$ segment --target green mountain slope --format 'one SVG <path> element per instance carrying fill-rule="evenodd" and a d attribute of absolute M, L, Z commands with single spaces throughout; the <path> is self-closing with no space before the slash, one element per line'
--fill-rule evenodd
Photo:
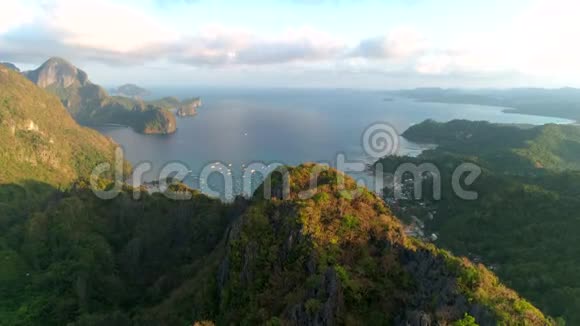
<path fill-rule="evenodd" d="M 78 126 L 56 97 L 37 87 L 18 73 L 0 65 L 0 167 L 0 184 L 19 182 L 27 180 L 41 181 L 54 185 L 66 185 L 80 176 L 87 176 L 95 165 L 101 162 L 112 162 L 115 145 L 111 140 L 90 129 Z"/>
<path fill-rule="evenodd" d="M 19 72 L 20 72 L 20 69 L 15 65 L 11 63 L 7 62 L 0 62 L 0 65 L 8 68 L 14 71 Z"/>
<path fill-rule="evenodd" d="M 475 122 L 463 120 L 456 120 L 443 124 L 428 120 L 422 123 L 411 127 L 403 133 L 404 137 L 414 142 L 433 143 L 439 146 L 435 151 L 429 151 L 424 154 L 424 158 L 434 152 L 438 157 L 443 153 L 450 155 L 469 156 L 496 172 L 538 173 L 545 170 L 560 171 L 572 169 L 580 169 L 580 128 L 574 125 L 559 125 L 551 124 L 533 127 L 518 127 L 494 124 L 482 121 Z"/>
<path fill-rule="evenodd" d="M 380 160 L 390 173 L 402 162 L 433 163 L 442 171 L 442 198 L 439 202 L 428 199 L 395 201 L 403 218 L 415 215 L 425 222 L 425 234 L 437 233 L 439 245 L 454 252 L 483 262 L 494 269 L 501 279 L 550 315 L 563 317 L 571 326 L 580 323 L 580 284 L 576 276 L 580 271 L 580 252 L 576 246 L 580 224 L 580 189 L 580 167 L 579 163 L 580 127 L 565 125 L 548 125 L 524 129 L 512 126 L 496 125 L 482 122 L 454 121 L 447 123 L 428 121 L 408 129 L 403 135 L 410 140 L 440 144 L 437 149 L 424 152 L 419 158 L 401 157 Z M 458 198 L 451 188 L 451 172 L 462 162 L 474 162 L 483 169 L 483 173 L 469 189 L 478 193 L 478 200 L 468 201 Z"/>
<path fill-rule="evenodd" d="M 401 225 L 379 198 L 362 189 L 355 199 L 337 187 L 339 175 L 331 170 L 320 174 L 316 194 L 310 199 L 301 199 L 300 192 L 307 189 L 312 164 L 290 169 L 291 194 L 289 198 L 265 200 L 259 188 L 254 198 L 226 205 L 193 192 L 192 200 L 177 202 L 158 195 L 145 195 L 139 200 L 131 199 L 130 189 L 112 201 L 100 201 L 80 182 L 66 192 L 56 191 L 46 208 L 30 214 L 4 227 L 0 243 L 5 261 L 0 279 L 2 293 L 1 318 L 10 324 L 79 325 L 183 325 L 209 319 L 219 325 L 239 324 L 243 325 L 268 324 L 333 325 L 350 324 L 396 325 L 450 324 L 474 318 L 479 325 L 545 325 L 552 324 L 538 310 L 503 285 L 485 268 L 405 236 Z M 281 194 L 281 180 L 273 174 L 274 194 Z M 357 189 L 354 180 L 346 177 L 346 189 Z"/>
<path fill-rule="evenodd" d="M 88 125 L 110 123 L 127 125 L 132 127 L 139 132 L 151 134 L 167 134 L 175 132 L 176 128 L 175 116 L 162 108 L 151 104 L 147 104 L 140 100 L 121 97 L 110 97 L 104 88 L 91 82 L 86 73 L 65 60 L 60 58 L 51 58 L 43 64 L 36 70 L 25 72 L 26 76 L 37 85 L 58 96 L 71 114 L 79 123 Z"/>
<path fill-rule="evenodd" d="M 365 189 L 358 188 L 354 180 L 345 177 L 345 188 L 359 191 L 356 196 L 344 191 L 337 181 L 344 176 L 331 169 L 318 175 L 316 188 L 310 189 L 312 170 L 318 168 L 312 164 L 290 169 L 290 195 L 286 200 L 262 200 L 263 188 L 258 189 L 248 210 L 230 229 L 226 246 L 227 257 L 220 263 L 217 282 L 220 303 L 219 324 L 258 324 L 262 323 L 305 324 L 419 325 L 427 323 L 444 324 L 460 320 L 467 314 L 472 315 L 481 325 L 526 323 L 534 326 L 548 323 L 541 314 L 512 291 L 503 287 L 491 273 L 481 266 L 477 266 L 419 242 L 408 239 L 404 234 L 402 226 L 380 199 Z M 282 181 L 277 173 L 271 177 L 274 194 L 282 194 Z M 302 194 L 307 191 L 314 194 L 312 198 L 303 199 Z"/>

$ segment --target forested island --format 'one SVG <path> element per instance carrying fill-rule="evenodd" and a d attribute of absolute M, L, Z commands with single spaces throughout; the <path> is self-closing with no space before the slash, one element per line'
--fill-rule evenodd
<path fill-rule="evenodd" d="M 146 89 L 134 84 L 125 84 L 113 89 L 110 90 L 113 95 L 126 97 L 140 99 L 147 96 L 151 95 L 151 92 L 150 92 Z"/>

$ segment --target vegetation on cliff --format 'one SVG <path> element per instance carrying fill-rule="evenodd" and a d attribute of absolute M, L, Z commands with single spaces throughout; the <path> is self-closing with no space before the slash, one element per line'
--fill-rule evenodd
<path fill-rule="evenodd" d="M 181 117 L 189 116 L 193 116 L 197 113 L 196 109 L 201 106 L 201 99 L 199 98 L 194 98 L 182 101 L 178 109 L 176 114 Z"/>
<path fill-rule="evenodd" d="M 122 85 L 117 88 L 111 90 L 112 95 L 127 97 L 132 98 L 139 99 L 152 94 L 146 89 L 138 86 L 134 84 L 126 84 Z"/>
<path fill-rule="evenodd" d="M 28 179 L 45 182 L 54 185 L 66 185 L 80 176 L 87 176 L 96 165 L 102 162 L 112 162 L 115 144 L 110 140 L 91 129 L 81 127 L 76 124 L 56 97 L 37 87 L 18 73 L 0 65 L 0 184 L 24 181 Z"/>
<path fill-rule="evenodd" d="M 175 120 L 161 108 L 151 104 L 145 104 L 141 100 L 123 97 L 111 97 L 102 87 L 91 82 L 86 73 L 65 60 L 60 58 L 51 58 L 36 70 L 25 72 L 26 76 L 37 85 L 58 96 L 66 108 L 79 123 L 88 125 L 108 123 L 115 124 L 121 124 L 133 127 L 136 131 L 157 134 L 175 133 Z M 142 127 L 149 126 L 149 128 Z"/>
<path fill-rule="evenodd" d="M 313 164 L 290 169 L 291 193 L 287 199 L 263 199 L 261 187 L 252 199 L 237 199 L 233 204 L 225 204 L 181 187 L 193 195 L 192 200 L 175 202 L 160 195 L 143 195 L 138 201 L 131 198 L 130 188 L 113 200 L 104 202 L 96 198 L 81 180 L 62 192 L 55 189 L 49 201 L 37 204 L 38 209 L 3 223 L 1 243 L 5 262 L 0 282 L 4 295 L 0 313 L 2 320 L 14 325 L 42 323 L 46 325 L 100 325 L 107 322 L 122 325 L 168 325 L 191 324 L 195 321 L 210 320 L 219 325 L 236 324 L 329 324 L 420 325 L 426 322 L 449 324 L 473 317 L 479 325 L 544 325 L 552 323 L 535 308 L 503 285 L 485 268 L 405 236 L 401 225 L 379 198 L 361 188 L 355 197 L 337 185 L 344 178 L 348 190 L 357 190 L 354 180 L 330 170 L 319 174 L 319 184 L 312 198 L 302 200 L 301 191 L 307 191 Z M 280 195 L 281 178 L 277 173 L 271 176 L 275 195 Z M 18 186 L 8 186 L 13 193 L 18 193 Z"/>

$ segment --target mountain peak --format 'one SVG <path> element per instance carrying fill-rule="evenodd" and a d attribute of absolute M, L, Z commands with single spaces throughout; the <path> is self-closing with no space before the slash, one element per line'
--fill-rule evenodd
<path fill-rule="evenodd" d="M 89 83 L 88 76 L 85 72 L 81 70 L 63 58 L 57 57 L 51 57 L 37 69 L 32 71 L 29 71 L 25 73 L 28 78 L 40 87 L 45 88 L 51 86 L 66 88 L 74 84 L 83 85 Z"/>
<path fill-rule="evenodd" d="M 53 56 L 55 57 L 51 57 L 43 64 L 61 64 L 73 66 L 69 61 L 61 57 Z"/>

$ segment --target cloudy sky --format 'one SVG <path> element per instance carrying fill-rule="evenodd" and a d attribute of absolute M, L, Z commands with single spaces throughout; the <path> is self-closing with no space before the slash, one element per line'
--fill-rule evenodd
<path fill-rule="evenodd" d="M 204 85 L 208 86 L 402 88 L 429 86 L 455 87 L 566 86 L 580 87 L 580 1 L 572 0 L 229 0 L 0 0 L 0 61 L 11 61 L 26 69 L 34 68 L 51 56 L 61 56 L 86 70 L 93 81 L 106 85 L 113 85 L 132 82 L 144 85 Z"/>

